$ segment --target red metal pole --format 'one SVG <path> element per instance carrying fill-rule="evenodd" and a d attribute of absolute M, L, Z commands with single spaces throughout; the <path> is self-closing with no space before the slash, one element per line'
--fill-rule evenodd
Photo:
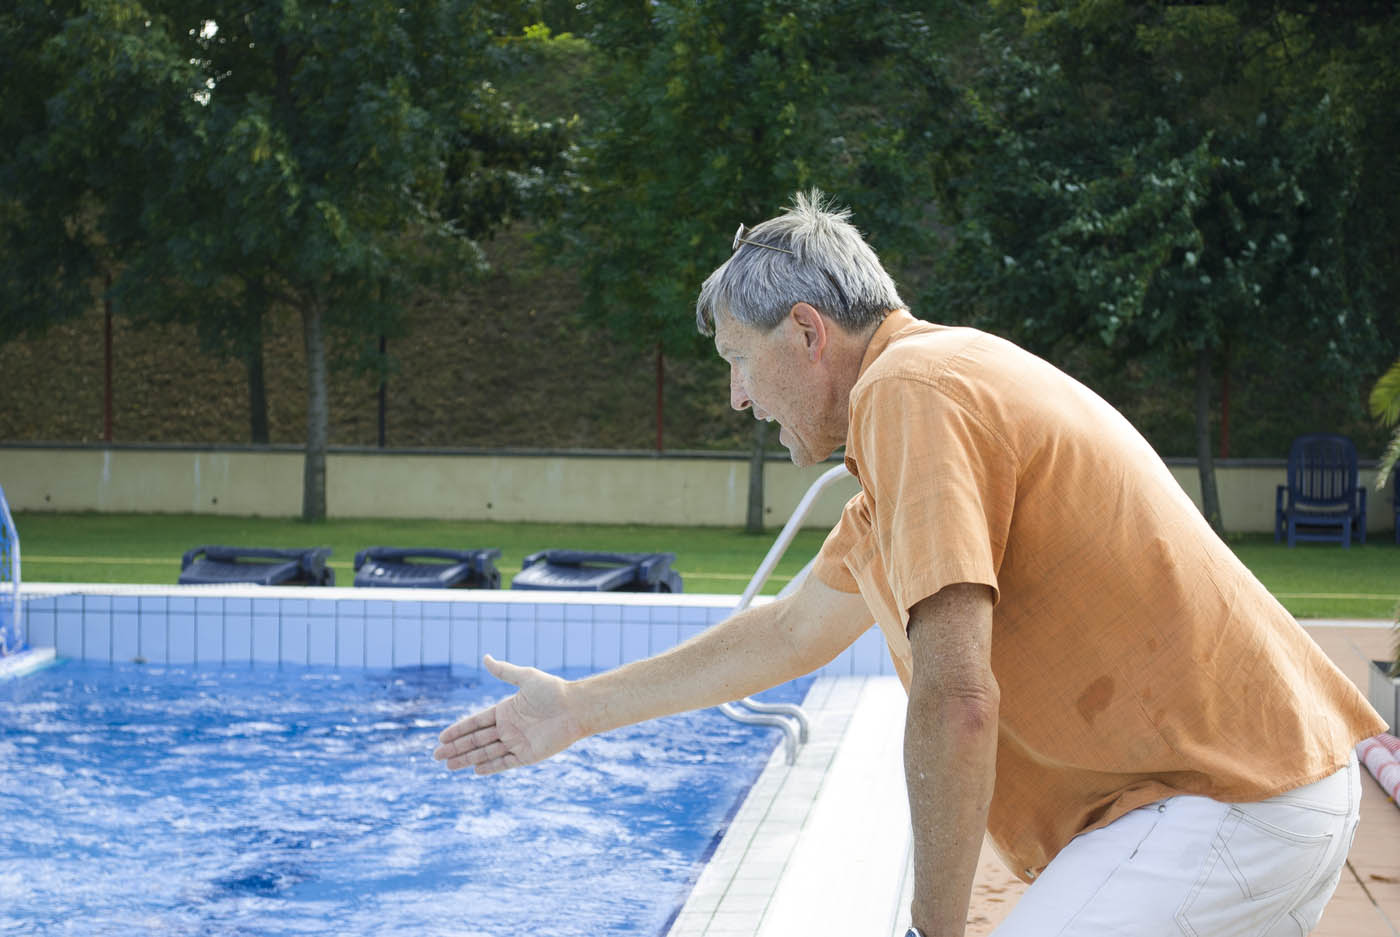
<path fill-rule="evenodd" d="M 386 441 L 387 379 L 381 369 L 381 374 L 377 397 L 378 420 L 377 431 L 377 438 L 378 448 L 385 449 Z M 382 333 L 379 337 L 379 347 L 380 365 L 382 370 L 387 351 L 387 338 Z"/>
<path fill-rule="evenodd" d="M 1230 456 L 1230 367 L 1229 348 L 1227 344 L 1225 351 L 1224 364 L 1222 379 L 1221 422 L 1221 440 L 1220 457 L 1227 460 Z"/>
<path fill-rule="evenodd" d="M 103 439 L 107 442 L 112 442 L 113 420 L 113 396 L 112 385 L 113 363 L 112 347 L 113 343 L 112 332 L 112 313 L 110 295 L 107 294 L 104 298 L 104 399 L 103 422 Z M 111 286 L 111 274 L 106 276 L 106 287 L 109 294 Z"/>
<path fill-rule="evenodd" d="M 656 349 L 656 451 L 663 452 L 663 428 L 664 422 L 663 397 L 664 365 L 663 348 L 662 343 L 658 341 Z"/>

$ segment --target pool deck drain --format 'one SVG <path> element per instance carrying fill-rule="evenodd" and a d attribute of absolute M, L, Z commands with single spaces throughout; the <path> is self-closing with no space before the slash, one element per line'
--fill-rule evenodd
<path fill-rule="evenodd" d="M 894 677 L 823 677 L 816 680 L 803 705 L 812 721 L 811 738 L 792 767 L 785 763 L 783 747 L 778 746 L 674 922 L 668 937 L 786 937 L 793 934 L 840 934 L 844 937 L 899 937 L 908 926 L 912 879 L 908 809 L 903 781 L 902 748 L 905 695 Z M 1400 937 L 1400 811 L 1363 769 L 1362 820 L 1342 882 L 1312 937 Z M 1367 660 L 1391 654 L 1388 622 L 1304 620 L 1303 624 L 1344 673 L 1365 690 Z M 1006 917 L 1024 889 L 984 844 L 975 881 L 966 937 L 986 937 Z"/>

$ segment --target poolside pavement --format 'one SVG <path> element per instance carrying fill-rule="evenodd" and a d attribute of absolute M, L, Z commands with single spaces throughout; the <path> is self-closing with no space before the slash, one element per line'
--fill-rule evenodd
<path fill-rule="evenodd" d="M 1361 771 L 1363 791 L 1361 821 L 1341 882 L 1312 937 L 1400 937 L 1400 806 L 1390 800 L 1364 766 Z M 1369 660 L 1389 658 L 1393 652 L 1390 625 L 1385 622 L 1335 621 L 1303 621 L 1309 633 L 1345 674 L 1365 690 Z"/>
<path fill-rule="evenodd" d="M 789 767 L 779 745 L 673 924 L 668 937 L 775 937 L 796 934 L 839 934 L 843 937 L 901 937 L 907 927 L 912 874 L 908 812 L 902 769 L 903 689 L 894 677 L 819 678 L 803 704 L 812 721 L 812 738 Z M 1341 884 L 1312 937 L 1400 937 L 1400 811 L 1363 767 L 1361 823 Z M 1389 625 L 1383 622 L 1307 620 L 1303 625 L 1344 672 L 1364 690 L 1368 660 L 1388 657 L 1391 644 Z M 969 911 L 966 937 L 986 937 L 1005 918 L 1026 886 L 1006 870 L 989 846 L 984 843 Z"/>

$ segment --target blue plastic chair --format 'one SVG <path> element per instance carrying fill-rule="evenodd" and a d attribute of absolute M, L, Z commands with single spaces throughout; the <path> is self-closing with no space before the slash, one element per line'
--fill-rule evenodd
<path fill-rule="evenodd" d="M 1394 518 L 1394 536 L 1396 544 L 1400 546 L 1400 467 L 1398 467 L 1392 472 L 1390 483 L 1392 491 L 1392 495 Z"/>
<path fill-rule="evenodd" d="M 370 547 L 357 552 L 354 563 L 356 572 L 354 586 L 361 587 L 500 589 L 501 576 L 493 561 L 501 555 L 501 549 L 450 550 L 446 549 Z"/>
<path fill-rule="evenodd" d="M 1296 438 L 1290 448 L 1287 470 L 1287 484 L 1278 486 L 1276 492 L 1275 541 L 1286 539 L 1290 548 L 1300 541 L 1336 542 L 1348 548 L 1354 538 L 1364 545 L 1366 541 L 1367 492 L 1359 483 L 1358 457 L 1354 443 L 1347 437 L 1335 434 L 1307 434 Z"/>

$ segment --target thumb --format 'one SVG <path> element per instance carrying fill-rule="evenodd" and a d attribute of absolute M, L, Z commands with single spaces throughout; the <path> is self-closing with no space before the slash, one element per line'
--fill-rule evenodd
<path fill-rule="evenodd" d="M 517 687 L 522 683 L 528 672 L 528 668 L 520 667 L 505 661 L 499 661 L 487 653 L 482 660 L 488 672 L 496 678 Z"/>

